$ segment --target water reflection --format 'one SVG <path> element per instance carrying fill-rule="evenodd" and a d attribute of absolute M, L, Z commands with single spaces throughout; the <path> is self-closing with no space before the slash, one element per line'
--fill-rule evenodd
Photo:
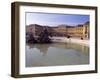
<path fill-rule="evenodd" d="M 26 67 L 30 67 L 41 66 L 48 66 L 63 65 L 74 65 L 85 64 L 89 64 L 89 47 L 88 47 L 81 45 L 70 43 L 52 43 L 50 44 L 27 44 L 26 47 Z"/>

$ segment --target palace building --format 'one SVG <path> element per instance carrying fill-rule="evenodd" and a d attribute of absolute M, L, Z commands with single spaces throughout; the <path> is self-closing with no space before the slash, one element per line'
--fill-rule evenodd
<path fill-rule="evenodd" d="M 82 38 L 89 39 L 89 31 L 90 33 L 89 29 L 90 31 L 89 26 L 90 28 L 89 22 L 87 22 L 83 24 L 79 24 L 75 26 L 63 25 L 53 26 L 55 27 L 51 26 L 44 26 L 36 24 L 33 24 L 26 26 L 26 32 L 31 32 L 34 36 L 38 36 L 44 29 L 47 29 L 50 34 L 51 32 L 52 36 L 63 37 L 72 36 L 70 37 Z"/>

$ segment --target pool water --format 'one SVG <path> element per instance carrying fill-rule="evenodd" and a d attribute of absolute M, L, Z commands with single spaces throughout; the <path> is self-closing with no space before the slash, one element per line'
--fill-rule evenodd
<path fill-rule="evenodd" d="M 87 46 L 77 44 L 69 43 L 51 43 L 49 44 L 26 44 L 26 52 L 25 57 L 26 67 L 37 67 L 42 66 L 40 67 L 45 66 L 54 66 L 69 65 L 76 65 L 89 64 L 89 47 Z"/>

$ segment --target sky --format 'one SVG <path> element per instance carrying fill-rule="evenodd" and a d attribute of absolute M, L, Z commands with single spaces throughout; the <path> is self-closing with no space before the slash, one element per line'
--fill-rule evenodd
<path fill-rule="evenodd" d="M 83 15 L 69 14 L 60 14 L 56 13 L 58 14 L 52 13 L 38 13 L 34 12 L 30 13 L 32 12 L 27 12 L 25 18 L 26 16 L 26 25 L 34 24 L 45 25 L 52 26 L 63 25 L 61 24 L 73 26 L 80 24 L 83 24 L 91 19 L 88 18 L 90 18 L 89 15 Z"/>

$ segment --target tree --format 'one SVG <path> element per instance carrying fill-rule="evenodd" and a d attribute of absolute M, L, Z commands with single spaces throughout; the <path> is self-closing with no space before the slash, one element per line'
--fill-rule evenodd
<path fill-rule="evenodd" d="M 48 29 L 44 29 L 40 34 L 38 38 L 38 42 L 43 43 L 50 43 L 51 41 L 51 39 L 49 37 L 50 35 L 48 31 L 46 30 Z"/>
<path fill-rule="evenodd" d="M 34 37 L 32 33 L 30 32 L 28 33 L 26 33 L 26 43 L 36 43 L 37 42 Z"/>

